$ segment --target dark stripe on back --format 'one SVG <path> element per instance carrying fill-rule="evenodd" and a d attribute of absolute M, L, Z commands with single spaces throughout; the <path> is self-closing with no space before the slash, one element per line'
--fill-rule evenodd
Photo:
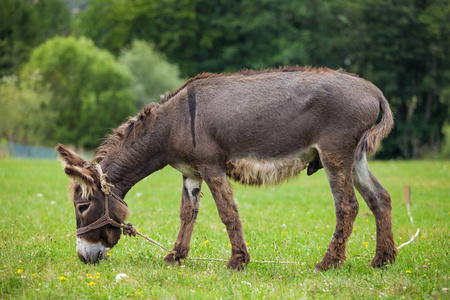
<path fill-rule="evenodd" d="M 191 119 L 191 131 L 193 143 L 193 146 L 196 147 L 195 132 L 195 125 L 196 105 L 196 101 L 195 92 L 193 87 L 188 87 L 188 99 L 189 111 Z"/>

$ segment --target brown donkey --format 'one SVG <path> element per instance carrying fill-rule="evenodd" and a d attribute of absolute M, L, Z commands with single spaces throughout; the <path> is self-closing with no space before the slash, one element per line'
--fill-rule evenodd
<path fill-rule="evenodd" d="M 309 176 L 323 167 L 327 175 L 334 201 L 336 217 L 336 227 L 330 244 L 323 258 L 316 266 L 316 270 L 327 270 L 341 265 L 346 259 L 346 243 L 352 231 L 354 220 L 358 213 L 358 204 L 353 186 L 359 191 L 376 218 L 377 238 L 376 253 L 371 266 L 378 267 L 394 262 L 397 253 L 392 232 L 390 196 L 371 172 L 367 163 L 366 154 L 375 152 L 380 142 L 390 131 L 393 125 L 393 115 L 381 91 L 370 82 L 340 70 L 288 67 L 279 69 L 259 71 L 247 71 L 231 74 L 202 74 L 191 79 L 176 91 L 165 96 L 161 105 L 152 103 L 143 108 L 141 112 L 117 128 L 98 149 L 94 158 L 87 162 L 61 144 L 56 148 L 66 165 L 65 172 L 71 178 L 77 225 L 77 253 L 82 261 L 96 263 L 120 239 L 121 231 L 118 225 L 126 219 L 128 212 L 127 204 L 122 200 L 133 185 L 152 173 L 169 165 L 182 172 L 183 184 L 180 212 L 181 226 L 172 252 L 164 258 L 166 262 L 174 262 L 187 257 L 194 225 L 198 213 L 201 187 L 204 180 L 211 191 L 221 219 L 226 227 L 233 248 L 227 267 L 241 270 L 250 260 L 241 223 L 229 179 L 248 185 L 276 184 L 297 175 L 306 168 Z M 373 127 L 381 111 L 382 115 L 380 123 Z"/>

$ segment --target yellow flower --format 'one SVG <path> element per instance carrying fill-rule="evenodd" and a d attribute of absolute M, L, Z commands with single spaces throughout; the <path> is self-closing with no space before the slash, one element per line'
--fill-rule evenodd
<path fill-rule="evenodd" d="M 229 244 L 228 247 L 231 247 L 233 245 Z"/>
<path fill-rule="evenodd" d="M 356 231 L 356 228 L 353 228 L 353 231 Z"/>
<path fill-rule="evenodd" d="M 209 243 L 208 242 L 208 240 L 206 240 L 202 243 L 205 244 Z"/>
<path fill-rule="evenodd" d="M 409 274 L 412 273 L 410 270 L 406 270 L 407 275 L 409 272 Z"/>
<path fill-rule="evenodd" d="M 63 276 L 62 275 L 59 279 L 61 280 L 59 281 L 64 281 L 67 279 Z"/>
<path fill-rule="evenodd" d="M 42 218 L 45 220 L 47 220 L 47 217 Z"/>
<path fill-rule="evenodd" d="M 365 222 L 368 222 L 368 219 L 365 219 Z"/>
<path fill-rule="evenodd" d="M 368 245 L 368 242 L 363 242 L 363 244 L 367 249 Z"/>
<path fill-rule="evenodd" d="M 100 275 L 99 271 L 98 273 L 97 271 L 96 275 Z"/>
<path fill-rule="evenodd" d="M 34 273 L 31 275 L 34 277 L 36 277 L 36 274 Z"/>
<path fill-rule="evenodd" d="M 142 231 L 140 230 L 142 229 L 137 229 L 138 232 Z"/>
<path fill-rule="evenodd" d="M 24 271 L 22 269 L 18 269 L 16 272 L 18 274 L 20 274 Z"/>
<path fill-rule="evenodd" d="M 90 286 L 94 286 L 96 283 L 91 281 L 91 283 L 90 281 L 88 285 Z"/>
<path fill-rule="evenodd" d="M 111 253 L 109 252 L 105 255 L 110 256 L 111 256 Z"/>
<path fill-rule="evenodd" d="M 284 231 L 280 233 L 282 234 L 280 235 L 283 235 L 288 234 L 286 233 L 288 232 Z"/>
<path fill-rule="evenodd" d="M 92 274 L 89 273 L 87 273 L 86 276 L 88 277 Z"/>
<path fill-rule="evenodd" d="M 319 250 L 323 248 L 324 247 L 320 246 L 318 248 Z"/>
<path fill-rule="evenodd" d="M 424 238 L 426 237 L 422 235 L 421 238 L 425 239 Z"/>

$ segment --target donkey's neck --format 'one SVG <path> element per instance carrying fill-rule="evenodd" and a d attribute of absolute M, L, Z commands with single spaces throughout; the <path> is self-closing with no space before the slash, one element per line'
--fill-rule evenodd
<path fill-rule="evenodd" d="M 108 181 L 115 186 L 114 192 L 123 199 L 128 191 L 138 182 L 152 173 L 165 167 L 169 162 L 169 151 L 167 151 L 167 135 L 169 124 L 165 125 L 161 122 L 153 121 L 146 129 L 124 141 L 122 145 L 117 145 L 118 149 L 107 156 L 100 162 L 101 167 L 107 175 Z"/>

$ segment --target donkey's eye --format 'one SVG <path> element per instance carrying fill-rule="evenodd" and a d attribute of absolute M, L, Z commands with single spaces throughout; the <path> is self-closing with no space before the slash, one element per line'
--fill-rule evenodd
<path fill-rule="evenodd" d="M 82 214 L 90 207 L 90 204 L 80 204 L 82 205 L 78 205 L 77 207 L 81 215 Z"/>

